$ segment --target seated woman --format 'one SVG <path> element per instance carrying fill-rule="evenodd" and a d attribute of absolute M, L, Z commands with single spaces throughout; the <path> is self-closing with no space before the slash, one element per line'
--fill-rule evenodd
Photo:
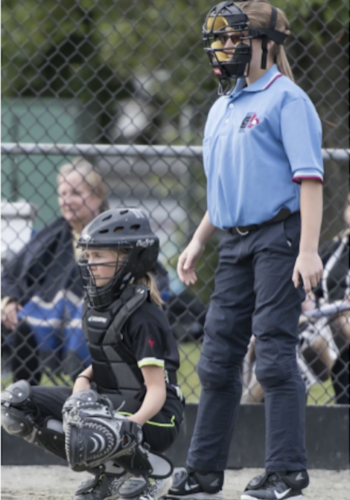
<path fill-rule="evenodd" d="M 20 381 L 7 388 L 2 395 L 2 424 L 7 432 L 35 443 L 62 457 L 66 456 L 73 471 L 89 470 L 95 477 L 90 481 L 81 485 L 75 496 L 75 500 L 93 500 L 116 499 L 125 495 L 132 500 L 157 500 L 165 495 L 170 487 L 172 467 L 161 454 L 174 442 L 183 418 L 183 398 L 175 376 L 180 363 L 177 346 L 161 306 L 161 297 L 151 272 L 156 264 L 159 248 L 159 239 L 151 230 L 148 219 L 139 209 L 114 209 L 101 214 L 85 228 L 77 244 L 85 251 L 80 266 L 86 294 L 83 309 L 83 330 L 88 343 L 92 364 L 77 376 L 73 391 L 67 387 L 30 387 L 27 381 Z M 129 475 L 144 476 L 147 480 L 131 480 Z M 62 411 L 65 435 L 62 430 Z"/>
<path fill-rule="evenodd" d="M 81 306 L 83 291 L 77 264 L 80 252 L 76 250 L 76 242 L 85 226 L 99 214 L 108 208 L 104 183 L 101 177 L 85 159 L 78 158 L 61 167 L 58 176 L 58 200 L 62 216 L 35 234 L 27 245 L 7 264 L 2 277 L 2 289 L 1 320 L 6 329 L 11 332 L 7 340 L 12 348 L 11 365 L 14 380 L 26 379 L 35 384 L 40 383 L 43 366 L 51 368 L 52 372 L 61 370 L 73 377 L 89 362 L 89 355 L 81 330 Z"/>

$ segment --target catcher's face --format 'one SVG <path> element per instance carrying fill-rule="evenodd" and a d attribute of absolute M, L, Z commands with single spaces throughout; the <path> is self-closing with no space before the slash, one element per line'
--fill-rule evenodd
<path fill-rule="evenodd" d="M 125 259 L 125 256 L 120 255 L 118 259 L 118 254 L 116 251 L 104 249 L 96 249 L 92 250 L 87 250 L 84 252 L 84 256 L 87 261 L 89 271 L 94 281 L 96 287 L 102 287 L 108 284 L 114 276 L 116 272 L 120 269 Z"/>

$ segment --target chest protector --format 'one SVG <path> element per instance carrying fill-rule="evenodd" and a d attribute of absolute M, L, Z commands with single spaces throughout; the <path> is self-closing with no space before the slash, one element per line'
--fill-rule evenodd
<path fill-rule="evenodd" d="M 98 392 L 115 393 L 122 394 L 126 397 L 133 397 L 141 400 L 145 392 L 144 380 L 132 350 L 126 343 L 121 332 L 124 325 L 130 316 L 148 299 L 149 289 L 142 285 L 134 285 L 126 288 L 120 296 L 105 310 L 101 310 L 91 307 L 84 300 L 82 325 L 84 334 L 86 338 L 92 360 L 94 382 L 98 385 Z"/>

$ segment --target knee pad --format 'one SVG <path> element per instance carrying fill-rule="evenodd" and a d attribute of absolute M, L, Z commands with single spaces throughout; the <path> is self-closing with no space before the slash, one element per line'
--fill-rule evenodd
<path fill-rule="evenodd" d="M 48 418 L 43 425 L 38 425 L 35 420 L 39 412 L 36 404 L 31 401 L 31 396 L 32 390 L 30 385 L 26 380 L 21 380 L 9 386 L 1 395 L 1 414 L 2 426 L 8 433 L 17 437 L 21 437 L 27 441 L 55 454 L 66 460 L 64 441 L 63 427 L 60 421 Z"/>
<path fill-rule="evenodd" d="M 11 385 L 1 393 L 1 425 L 9 434 L 24 438 L 30 437 L 34 428 L 34 419 L 33 415 L 37 415 L 37 407 L 30 401 L 31 391 L 31 385 L 25 380 L 21 380 Z"/>
<path fill-rule="evenodd" d="M 152 451 L 149 448 L 146 444 L 143 445 L 139 444 L 133 451 L 131 454 L 124 455 L 116 459 L 115 463 L 134 476 L 150 477 L 154 479 L 163 479 L 171 476 L 173 472 L 173 464 L 167 457 L 160 453 Z"/>

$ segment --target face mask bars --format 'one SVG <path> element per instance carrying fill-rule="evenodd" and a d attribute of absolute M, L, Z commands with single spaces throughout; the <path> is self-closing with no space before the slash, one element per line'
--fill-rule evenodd
<path fill-rule="evenodd" d="M 208 56 L 213 69 L 214 74 L 218 77 L 219 81 L 218 95 L 227 95 L 232 91 L 233 85 L 231 80 L 249 76 L 252 52 L 251 39 L 256 38 L 262 40 L 261 46 L 262 48 L 261 69 L 266 69 L 268 49 L 267 45 L 269 40 L 275 41 L 275 43 L 280 45 L 285 43 L 288 33 L 279 31 L 275 29 L 277 20 L 277 11 L 273 6 L 268 28 L 250 28 L 247 15 L 237 6 L 232 2 L 228 2 L 221 7 L 220 11 L 212 15 L 213 9 L 209 14 L 203 27 L 203 40 L 206 45 L 205 50 Z M 226 33 L 228 38 L 234 34 L 248 32 L 248 36 L 241 36 L 240 39 L 250 40 L 249 46 L 245 43 L 239 43 L 234 47 L 225 49 L 222 39 Z M 233 53 L 230 59 L 228 53 L 231 49 Z M 235 27 L 232 23 L 237 23 Z M 223 15 L 226 9 L 227 13 Z M 234 9 L 231 14 L 230 10 Z"/>

